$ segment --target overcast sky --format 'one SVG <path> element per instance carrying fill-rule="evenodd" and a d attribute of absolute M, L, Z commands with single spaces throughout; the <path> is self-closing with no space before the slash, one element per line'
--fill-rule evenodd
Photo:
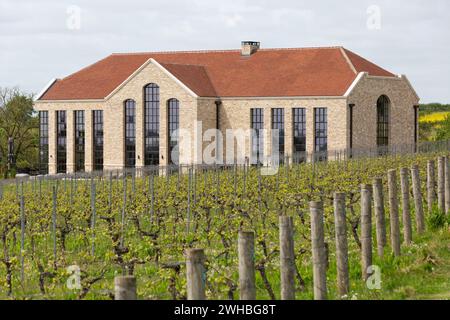
<path fill-rule="evenodd" d="M 450 0 L 371 0 L 321 1 L 279 0 L 275 1 L 199 0 L 184 1 L 178 0 L 94 0 L 73 1 L 59 0 L 0 0 L 0 87 L 17 86 L 29 92 L 37 93 L 53 78 L 61 78 L 114 52 L 216 49 L 232 49 L 239 48 L 241 40 L 260 40 L 262 48 L 342 45 L 397 74 L 407 74 L 424 102 L 437 102 L 450 103 Z"/>

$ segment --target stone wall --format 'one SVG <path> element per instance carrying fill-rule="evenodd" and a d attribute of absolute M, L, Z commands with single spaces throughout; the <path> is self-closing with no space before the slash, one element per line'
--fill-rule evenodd
<path fill-rule="evenodd" d="M 394 146 L 414 143 L 414 106 L 419 103 L 419 99 L 408 83 L 405 77 L 392 78 L 380 77 L 373 77 L 366 74 L 356 86 L 348 98 L 348 104 L 355 104 L 353 114 L 353 146 L 355 149 L 366 148 L 371 148 L 377 146 L 377 101 L 380 96 L 385 95 L 390 99 L 389 118 L 389 145 Z"/>

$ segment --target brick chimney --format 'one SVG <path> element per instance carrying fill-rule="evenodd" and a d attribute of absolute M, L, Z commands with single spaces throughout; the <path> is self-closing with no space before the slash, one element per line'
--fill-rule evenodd
<path fill-rule="evenodd" d="M 260 47 L 260 42 L 250 41 L 242 41 L 241 44 L 241 55 L 244 56 L 250 56 L 257 51 Z"/>

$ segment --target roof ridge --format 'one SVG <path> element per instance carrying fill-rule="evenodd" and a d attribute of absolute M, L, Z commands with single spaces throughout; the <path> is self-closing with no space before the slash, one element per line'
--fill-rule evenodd
<path fill-rule="evenodd" d="M 348 65 L 352 70 L 355 74 L 356 76 L 358 73 L 358 71 L 357 71 L 355 66 L 348 55 L 346 49 L 342 47 L 341 49 L 340 47 L 340 51 L 343 57 L 346 61 Z"/>
<path fill-rule="evenodd" d="M 116 55 L 120 56 L 121 55 L 141 55 L 160 54 L 164 54 L 187 53 L 200 53 L 198 54 L 207 53 L 216 53 L 239 52 L 242 50 L 238 49 L 225 49 L 211 50 L 207 49 L 205 50 L 182 50 L 178 51 L 176 50 L 160 51 L 126 52 L 116 52 L 111 54 L 111 56 Z M 312 50 L 325 49 L 323 50 L 336 49 L 346 49 L 342 46 L 316 46 L 314 47 L 288 47 L 284 48 L 280 47 L 276 48 L 261 48 L 257 51 L 279 51 Z"/>
<path fill-rule="evenodd" d="M 209 82 L 213 89 L 215 95 L 218 96 L 218 93 L 210 75 L 207 67 L 203 67 L 203 69 L 209 81 Z"/>
<path fill-rule="evenodd" d="M 178 51 L 174 50 L 170 51 L 158 51 L 138 52 L 118 52 L 110 54 L 112 55 L 119 55 L 117 56 L 124 55 L 141 55 L 160 54 L 164 54 L 185 53 L 210 53 L 231 52 L 240 52 L 240 50 L 236 49 L 225 49 L 221 50 L 182 50 Z"/>
<path fill-rule="evenodd" d="M 210 85 L 214 92 L 214 96 L 217 96 L 217 91 L 208 72 L 208 68 L 206 66 L 200 65 L 189 64 L 171 63 L 166 63 L 158 62 L 157 59 L 153 59 L 155 61 L 163 67 L 175 77 L 177 76 L 173 74 L 173 71 L 167 69 L 167 67 L 174 66 L 181 66 L 194 67 L 198 68 L 199 72 L 203 72 L 205 75 Z M 184 83 L 182 79 L 176 78 L 187 86 L 189 86 L 185 83 Z"/>
<path fill-rule="evenodd" d="M 172 63 L 158 62 L 162 65 L 175 65 L 186 66 L 190 66 L 201 67 L 206 69 L 206 66 L 204 65 L 197 64 L 193 64 L 177 63 Z M 157 60 L 156 58 L 155 60 Z"/>

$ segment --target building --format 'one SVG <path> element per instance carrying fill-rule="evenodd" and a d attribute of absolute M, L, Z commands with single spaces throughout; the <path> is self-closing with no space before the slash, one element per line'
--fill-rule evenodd
<path fill-rule="evenodd" d="M 273 150 L 270 132 L 279 127 L 278 151 L 285 156 L 318 151 L 329 152 L 336 150 L 370 148 L 416 143 L 418 134 L 417 109 L 419 98 L 405 75 L 398 76 L 341 47 L 277 49 L 260 49 L 260 43 L 244 41 L 240 50 L 113 54 L 65 78 L 53 80 L 36 99 L 35 108 L 40 114 L 40 155 L 42 164 L 49 173 L 106 170 L 171 164 L 177 139 L 170 139 L 170 133 L 182 128 L 185 133 L 206 133 L 208 129 L 218 128 L 222 132 L 228 129 L 255 129 L 253 136 L 245 138 L 244 155 L 253 157 L 257 145 L 263 154 L 270 154 Z M 201 149 L 195 141 L 187 147 L 180 142 L 177 150 L 181 164 L 203 163 L 202 153 L 209 143 L 200 140 Z M 225 140 L 218 152 L 230 164 L 232 155 L 225 152 L 236 141 Z"/>

